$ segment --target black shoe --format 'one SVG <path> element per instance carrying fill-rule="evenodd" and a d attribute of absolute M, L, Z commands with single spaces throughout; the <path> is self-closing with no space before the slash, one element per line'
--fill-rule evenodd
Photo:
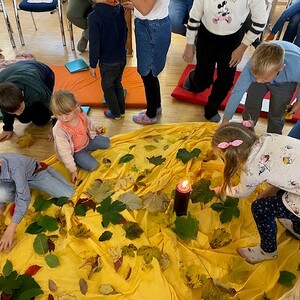
<path fill-rule="evenodd" d="M 83 52 L 85 51 L 87 47 L 88 41 L 85 37 L 82 36 L 79 41 L 77 45 L 77 49 L 79 52 Z"/>
<path fill-rule="evenodd" d="M 190 88 L 190 79 L 192 75 L 193 77 L 195 70 L 191 70 L 189 74 L 185 80 L 183 84 L 183 89 L 188 90 L 186 91 L 191 91 Z"/>

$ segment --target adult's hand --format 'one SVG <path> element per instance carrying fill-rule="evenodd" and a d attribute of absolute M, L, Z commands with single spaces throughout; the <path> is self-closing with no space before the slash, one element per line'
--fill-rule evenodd
<path fill-rule="evenodd" d="M 96 69 L 94 68 L 89 67 L 89 72 L 91 76 L 91 77 L 96 78 Z"/>
<path fill-rule="evenodd" d="M 11 138 L 13 134 L 13 131 L 2 131 L 0 134 L 0 141 L 3 141 Z"/>
<path fill-rule="evenodd" d="M 195 50 L 194 48 L 195 46 L 191 44 L 186 44 L 186 47 L 182 57 L 183 58 L 185 62 L 190 63 L 194 62 L 193 61 Z"/>
<path fill-rule="evenodd" d="M 230 63 L 229 61 L 229 66 L 232 67 L 234 67 L 238 65 L 242 59 L 243 56 L 245 51 L 246 51 L 247 47 L 245 44 L 241 43 L 232 53 Z"/>

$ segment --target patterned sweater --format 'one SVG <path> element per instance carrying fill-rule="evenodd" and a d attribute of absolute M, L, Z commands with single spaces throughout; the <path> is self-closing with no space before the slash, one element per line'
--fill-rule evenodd
<path fill-rule="evenodd" d="M 192 8 L 190 12 L 187 29 L 187 44 L 194 44 L 196 35 L 201 22 L 207 30 L 216 35 L 221 35 L 221 36 L 233 34 L 239 30 L 245 21 L 249 13 L 251 13 L 251 18 L 253 23 L 249 31 L 245 35 L 242 41 L 242 43 L 248 46 L 257 39 L 257 38 L 262 32 L 265 26 L 267 20 L 267 16 L 265 2 L 264 0 L 230 0 L 226 1 L 222 0 L 194 0 Z"/>
<path fill-rule="evenodd" d="M 271 134 L 267 133 L 260 136 L 260 137 L 253 145 L 249 155 L 241 172 L 239 185 L 226 190 L 227 195 L 237 197 L 248 197 L 260 183 L 266 182 L 287 192 L 283 196 L 283 202 L 288 209 L 300 218 L 300 175 L 299 171 L 300 167 L 300 157 L 299 153 L 300 145 L 300 140 L 289 137 L 276 134 Z"/>

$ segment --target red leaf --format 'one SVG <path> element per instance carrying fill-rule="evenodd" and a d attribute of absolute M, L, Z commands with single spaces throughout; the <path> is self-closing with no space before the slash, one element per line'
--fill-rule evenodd
<path fill-rule="evenodd" d="M 51 294 L 48 295 L 48 300 L 54 300 L 54 296 Z"/>
<path fill-rule="evenodd" d="M 117 272 L 121 266 L 123 261 L 123 256 L 121 256 L 118 260 L 114 262 L 114 267 L 116 271 Z"/>
<path fill-rule="evenodd" d="M 1 300 L 10 300 L 12 297 L 12 295 L 8 295 L 3 293 L 1 295 Z"/>
<path fill-rule="evenodd" d="M 42 269 L 42 266 L 37 265 L 33 265 L 29 267 L 25 272 L 25 274 L 30 275 L 28 276 L 33 276 L 38 272 L 41 267 Z"/>
<path fill-rule="evenodd" d="M 120 223 L 122 224 L 125 224 L 127 221 L 123 216 Z"/>
<path fill-rule="evenodd" d="M 14 215 L 15 207 L 15 203 L 13 203 L 9 208 L 9 212 L 10 216 L 13 216 Z"/>
<path fill-rule="evenodd" d="M 44 162 L 41 162 L 39 163 L 42 168 L 42 169 L 46 169 L 49 165 Z"/>

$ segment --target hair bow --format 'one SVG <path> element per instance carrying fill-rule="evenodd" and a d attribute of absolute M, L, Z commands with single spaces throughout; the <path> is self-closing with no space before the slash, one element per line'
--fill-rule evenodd
<path fill-rule="evenodd" d="M 235 140 L 231 142 L 222 142 L 217 145 L 219 147 L 217 148 L 224 149 L 225 149 L 229 147 L 230 146 L 237 147 L 243 143 L 243 141 L 241 140 Z"/>
<path fill-rule="evenodd" d="M 249 128 L 253 127 L 253 125 L 251 121 L 247 120 L 243 120 L 242 123 L 243 126 Z"/>

